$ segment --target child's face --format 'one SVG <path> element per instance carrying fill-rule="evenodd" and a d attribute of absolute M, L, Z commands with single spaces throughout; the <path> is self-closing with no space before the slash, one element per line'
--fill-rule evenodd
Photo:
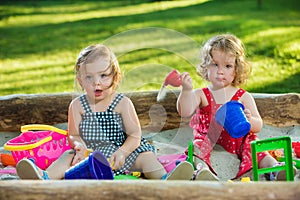
<path fill-rule="evenodd" d="M 79 81 L 89 97 L 94 99 L 96 100 L 100 100 L 104 99 L 107 95 L 111 94 L 112 90 L 111 85 L 113 80 L 112 71 L 109 60 L 104 58 L 100 58 L 91 63 L 85 64 L 80 70 L 80 74 Z"/>
<path fill-rule="evenodd" d="M 212 62 L 208 67 L 208 78 L 210 82 L 211 82 L 214 89 L 220 89 L 229 86 L 233 81 L 235 77 L 235 65 L 236 57 L 233 55 L 229 53 L 219 50 L 212 50 L 211 55 L 212 53 Z"/>

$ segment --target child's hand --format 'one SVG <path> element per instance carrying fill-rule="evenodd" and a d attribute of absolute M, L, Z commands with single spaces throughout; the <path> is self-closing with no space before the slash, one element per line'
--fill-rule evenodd
<path fill-rule="evenodd" d="M 126 158 L 124 152 L 120 149 L 118 150 L 112 154 L 112 155 L 109 160 L 110 162 L 111 168 L 114 170 L 119 169 L 125 164 L 125 160 Z"/>
<path fill-rule="evenodd" d="M 73 143 L 75 144 L 74 149 L 76 152 L 72 162 L 72 166 L 80 162 L 80 161 L 85 159 L 85 155 L 86 149 L 85 145 L 82 144 L 78 142 Z"/>
<path fill-rule="evenodd" d="M 189 74 L 190 73 L 184 72 L 180 75 L 182 82 L 182 89 L 185 90 L 191 90 L 193 89 L 192 80 Z"/>
<path fill-rule="evenodd" d="M 247 119 L 250 120 L 252 116 L 251 113 L 252 112 L 248 109 L 244 109 L 244 112 Z"/>

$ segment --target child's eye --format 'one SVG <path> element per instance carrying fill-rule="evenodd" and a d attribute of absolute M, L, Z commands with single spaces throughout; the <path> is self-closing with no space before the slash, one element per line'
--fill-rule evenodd
<path fill-rule="evenodd" d="M 100 76 L 102 79 L 107 77 L 107 74 L 101 74 Z"/>
<path fill-rule="evenodd" d="M 214 67 L 218 67 L 219 66 L 215 63 L 210 64 Z"/>
<path fill-rule="evenodd" d="M 88 75 L 87 75 L 85 79 L 89 81 L 92 81 L 93 77 Z"/>
<path fill-rule="evenodd" d="M 233 68 L 233 65 L 226 65 L 226 68 Z"/>

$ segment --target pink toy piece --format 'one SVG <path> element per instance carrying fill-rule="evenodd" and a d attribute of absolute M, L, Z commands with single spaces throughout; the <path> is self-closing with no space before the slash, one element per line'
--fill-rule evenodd
<path fill-rule="evenodd" d="M 176 87 L 182 86 L 181 85 L 182 83 L 179 72 L 176 70 L 172 70 L 167 76 L 164 82 L 165 87 L 166 86 L 169 85 Z"/>
<path fill-rule="evenodd" d="M 158 156 L 158 160 L 164 167 L 167 172 L 168 173 L 172 171 L 176 166 L 177 161 L 178 162 L 182 162 L 187 160 L 187 156 L 184 154 L 166 154 L 168 155 L 164 155 Z"/>
<path fill-rule="evenodd" d="M 0 169 L 0 175 L 9 174 L 17 174 L 16 169 L 14 168 L 3 168 L 5 169 Z"/>

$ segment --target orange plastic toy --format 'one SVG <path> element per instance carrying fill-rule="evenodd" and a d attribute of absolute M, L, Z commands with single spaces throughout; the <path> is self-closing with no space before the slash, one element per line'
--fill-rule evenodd
<path fill-rule="evenodd" d="M 8 154 L 0 154 L 1 158 L 1 163 L 5 166 L 14 166 L 15 168 L 16 164 L 16 163 L 12 155 Z"/>

